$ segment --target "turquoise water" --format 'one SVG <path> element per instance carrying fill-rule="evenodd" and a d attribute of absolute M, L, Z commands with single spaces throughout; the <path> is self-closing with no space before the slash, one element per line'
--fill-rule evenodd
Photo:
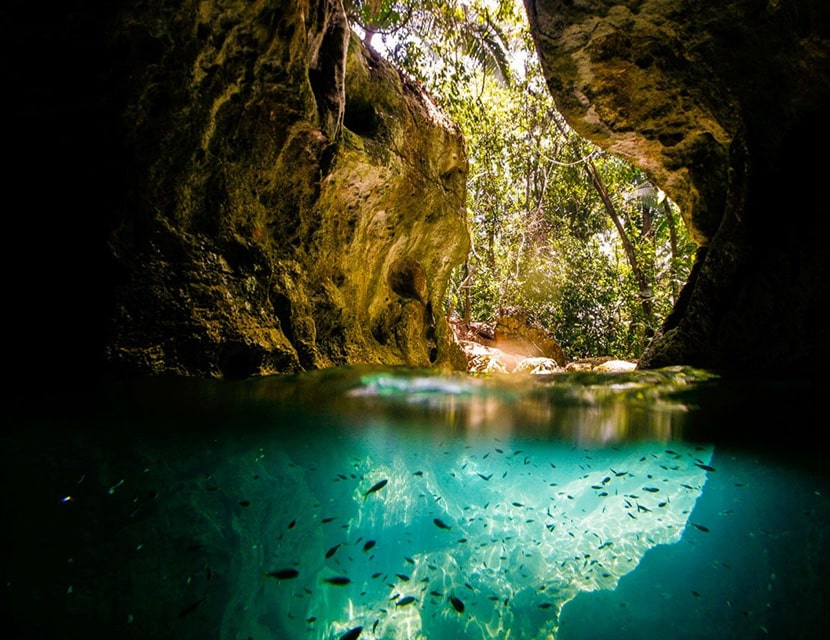
<path fill-rule="evenodd" d="M 400 369 L 346 368 L 235 382 L 160 379 L 104 384 L 63 407 L 26 407 L 4 437 L 3 510 L 7 517 L 3 585 L 6 622 L 14 637 L 367 639 L 820 638 L 827 632 L 829 506 L 824 447 L 812 419 L 815 393 L 803 384 L 724 380 L 705 372 L 682 368 L 624 374 L 483 378 Z"/>

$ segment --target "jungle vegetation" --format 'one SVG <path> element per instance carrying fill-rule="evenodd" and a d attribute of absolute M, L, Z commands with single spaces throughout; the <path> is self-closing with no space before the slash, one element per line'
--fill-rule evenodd
<path fill-rule="evenodd" d="M 454 272 L 446 313 L 467 323 L 492 321 L 502 308 L 524 308 L 530 319 L 551 331 L 572 359 L 605 355 L 636 360 L 657 327 L 667 315 L 690 271 L 696 246 L 687 233 L 675 204 L 634 165 L 603 151 L 572 131 L 557 111 L 542 74 L 521 0 L 350 0 L 346 3 L 353 27 L 367 44 L 422 84 L 465 134 L 469 159 L 467 210 L 473 247 L 465 264 Z"/>

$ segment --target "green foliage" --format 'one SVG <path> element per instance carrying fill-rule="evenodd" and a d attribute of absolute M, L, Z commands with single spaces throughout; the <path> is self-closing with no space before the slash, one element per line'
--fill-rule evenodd
<path fill-rule="evenodd" d="M 408 3 L 396 2 L 389 0 L 362 0 L 344 3 L 352 23 L 360 27 L 364 32 L 388 35 L 406 27 L 415 10 L 415 3 Z"/>
<path fill-rule="evenodd" d="M 377 0 L 354 1 L 367 38 L 402 69 L 423 83 L 465 134 L 470 162 L 467 203 L 473 246 L 467 266 L 454 272 L 447 308 L 461 317 L 466 303 L 473 320 L 493 320 L 501 307 L 526 307 L 532 319 L 551 329 L 571 359 L 603 355 L 636 359 L 659 322 L 667 315 L 691 267 L 694 248 L 673 204 L 637 168 L 601 150 L 573 133 L 555 109 L 531 41 L 522 4 L 508 0 L 477 0 L 440 2 L 425 0 L 395 3 Z M 606 189 L 621 229 L 614 223 L 587 169 L 592 166 Z M 623 251 L 623 236 L 631 243 L 633 255 Z"/>

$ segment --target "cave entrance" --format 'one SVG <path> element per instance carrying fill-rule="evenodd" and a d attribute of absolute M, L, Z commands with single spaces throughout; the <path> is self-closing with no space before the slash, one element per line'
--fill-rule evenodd
<path fill-rule="evenodd" d="M 520 2 L 473 0 L 462 5 L 452 2 L 436 7 L 418 3 L 391 3 L 401 11 L 386 11 L 369 2 L 356 2 L 349 18 L 362 40 L 423 86 L 465 135 L 469 164 L 465 194 L 472 248 L 465 262 L 453 272 L 444 311 L 453 327 L 486 332 L 511 310 L 521 310 L 531 327 L 542 328 L 558 341 L 568 360 L 608 357 L 635 361 L 673 307 L 694 263 L 697 247 L 686 230 L 679 208 L 644 171 L 590 143 L 569 127 L 554 103 L 529 34 L 528 19 Z M 354 105 L 347 117 L 360 130 L 372 130 L 373 122 L 368 106 Z"/>

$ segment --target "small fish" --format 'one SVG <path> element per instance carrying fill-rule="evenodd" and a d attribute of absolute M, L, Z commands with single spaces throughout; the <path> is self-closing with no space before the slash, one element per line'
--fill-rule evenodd
<path fill-rule="evenodd" d="M 243 507 L 247 507 L 250 506 L 251 502 L 248 500 L 241 500 L 240 502 L 239 500 L 239 505 Z"/>
<path fill-rule="evenodd" d="M 412 474 L 421 477 L 423 476 L 423 471 L 422 471 L 418 470 L 420 471 L 416 471 Z"/>
<path fill-rule="evenodd" d="M 325 578 L 323 582 L 337 586 L 342 586 L 350 584 L 351 582 L 350 578 L 343 576 L 334 576 L 336 577 Z"/>
<path fill-rule="evenodd" d="M 479 474 L 477 475 L 486 481 L 489 481 L 491 478 L 493 474 L 486 475 L 481 473 L 477 473 Z"/>
<path fill-rule="evenodd" d="M 192 613 L 205 601 L 206 597 L 203 597 L 183 608 L 178 614 L 178 618 L 183 618 Z"/>
<path fill-rule="evenodd" d="M 294 527 L 296 524 L 296 520 L 292 520 L 288 525 L 287 528 L 290 529 L 294 528 Z"/>
<path fill-rule="evenodd" d="M 659 488 L 655 487 L 643 487 L 643 490 L 652 493 L 659 492 Z"/>
<path fill-rule="evenodd" d="M 446 524 L 442 520 L 438 518 L 434 518 L 433 521 L 435 525 L 439 528 L 447 530 L 451 530 L 451 526 Z"/>
<path fill-rule="evenodd" d="M 299 574 L 298 570 L 291 568 L 286 568 L 284 569 L 280 569 L 269 572 L 266 575 L 280 580 L 296 578 Z"/>
<path fill-rule="evenodd" d="M 552 603 L 548 602 L 544 602 L 540 604 L 539 603 L 538 608 L 543 609 L 548 609 L 552 607 L 553 606 Z"/>
<path fill-rule="evenodd" d="M 339 638 L 339 640 L 356 640 L 361 635 L 363 628 L 362 626 L 357 626 L 348 631 Z"/>
<path fill-rule="evenodd" d="M 710 529 L 706 526 L 694 523 L 691 523 L 694 527 L 703 532 L 710 532 Z"/>
<path fill-rule="evenodd" d="M 329 548 L 325 555 L 325 558 L 329 558 L 333 556 L 339 548 L 340 547 L 342 543 L 339 543 Z"/>
<path fill-rule="evenodd" d="M 415 565 L 415 561 L 413 558 L 406 556 L 404 558 L 407 563 Z"/>
<path fill-rule="evenodd" d="M 336 515 L 335 517 L 327 517 L 322 519 L 321 522 L 322 523 L 329 523 L 336 519 Z"/>
<path fill-rule="evenodd" d="M 716 470 L 715 468 L 709 465 L 703 464 L 704 463 L 695 462 L 695 465 L 704 470 L 712 472 L 715 472 Z"/>
<path fill-rule="evenodd" d="M 405 606 L 414 602 L 416 597 L 412 596 L 407 596 L 405 597 L 400 599 L 396 602 L 396 606 L 400 607 L 401 606 Z"/>
<path fill-rule="evenodd" d="M 449 600 L 454 609 L 459 613 L 463 613 L 465 609 L 465 606 L 462 600 L 457 597 L 453 595 L 449 595 Z"/>
<path fill-rule="evenodd" d="M 365 497 L 383 488 L 388 483 L 388 479 L 383 479 L 374 484 L 372 487 L 363 494 Z"/>
<path fill-rule="evenodd" d="M 404 581 L 408 581 L 410 580 L 410 576 L 405 574 L 404 574 L 399 573 L 395 574 L 398 578 Z"/>
<path fill-rule="evenodd" d="M 312 623 L 316 621 L 317 620 L 316 616 L 310 616 L 312 617 L 308 617 L 306 620 L 307 623 Z"/>
<path fill-rule="evenodd" d="M 523 503 L 513 501 L 512 504 L 515 507 L 522 507 L 524 506 Z"/>
<path fill-rule="evenodd" d="M 374 547 L 377 541 L 373 540 L 368 540 L 363 546 L 363 551 L 367 551 Z"/>

